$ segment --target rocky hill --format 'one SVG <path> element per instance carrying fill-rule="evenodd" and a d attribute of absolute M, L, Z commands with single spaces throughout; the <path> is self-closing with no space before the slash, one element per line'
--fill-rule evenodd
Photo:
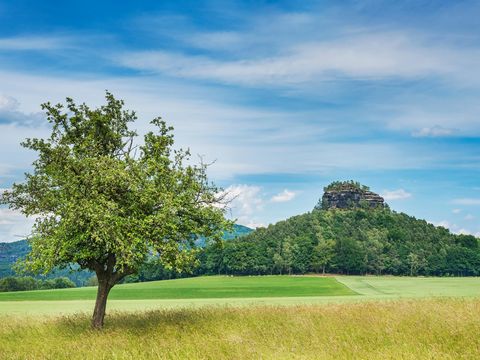
<path fill-rule="evenodd" d="M 480 276 L 480 239 L 470 235 L 457 235 L 442 227 L 437 227 L 424 220 L 393 211 L 385 205 L 382 198 L 367 187 L 351 181 L 352 182 L 335 182 L 325 188 L 325 193 L 317 206 L 313 211 L 284 220 L 264 228 L 259 228 L 250 234 L 224 243 L 222 247 L 216 246 L 207 246 L 202 261 L 202 272 L 208 274 L 250 275 L 259 274 L 301 274 L 311 272 L 325 272 L 345 274 L 375 274 L 449 276 Z"/>
<path fill-rule="evenodd" d="M 347 181 L 343 182 L 335 182 L 324 188 L 324 193 L 321 200 L 317 206 L 317 210 L 319 208 L 326 210 L 333 209 L 349 209 L 362 207 L 365 208 L 381 208 L 385 206 L 384 199 L 379 195 L 371 191 L 368 187 L 353 181 Z"/>

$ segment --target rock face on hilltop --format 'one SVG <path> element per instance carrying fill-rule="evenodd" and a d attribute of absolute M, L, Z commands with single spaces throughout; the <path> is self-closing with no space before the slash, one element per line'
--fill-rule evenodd
<path fill-rule="evenodd" d="M 324 188 L 324 192 L 321 201 L 317 207 L 325 210 L 332 209 L 348 209 L 360 207 L 369 208 L 377 208 L 385 206 L 384 199 L 379 195 L 369 190 L 369 188 L 356 182 L 350 181 L 348 182 L 335 182 Z"/>

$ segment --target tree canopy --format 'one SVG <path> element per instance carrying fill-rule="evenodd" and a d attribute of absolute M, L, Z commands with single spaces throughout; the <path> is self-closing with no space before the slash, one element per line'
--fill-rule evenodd
<path fill-rule="evenodd" d="M 34 216 L 36 220 L 30 239 L 31 250 L 23 264 L 26 269 L 35 272 L 47 272 L 57 267 L 67 267 L 73 263 L 95 272 L 100 283 L 92 325 L 97 328 L 103 326 L 106 302 L 110 289 L 127 275 L 136 273 L 149 254 L 157 254 L 166 267 L 180 270 L 195 259 L 195 252 L 191 250 L 198 236 L 220 239 L 224 229 L 230 225 L 224 218 L 218 188 L 207 180 L 206 164 L 189 165 L 190 155 L 188 150 L 175 150 L 172 129 L 159 117 L 150 122 L 157 130 L 148 132 L 140 143 L 136 132 L 128 126 L 137 119 L 135 112 L 124 109 L 124 102 L 106 92 L 106 105 L 93 109 L 84 104 L 78 105 L 68 97 L 65 105 L 45 103 L 42 107 L 52 130 L 48 139 L 31 138 L 23 142 L 23 146 L 36 152 L 38 156 L 33 165 L 33 172 L 26 174 L 24 183 L 13 184 L 12 189 L 4 192 L 1 201 L 28 216 Z"/>
<path fill-rule="evenodd" d="M 341 191 L 354 190 L 369 191 L 370 189 L 367 185 L 363 185 L 357 181 L 351 180 L 347 181 L 335 181 L 324 187 L 324 192 L 331 191 Z"/>

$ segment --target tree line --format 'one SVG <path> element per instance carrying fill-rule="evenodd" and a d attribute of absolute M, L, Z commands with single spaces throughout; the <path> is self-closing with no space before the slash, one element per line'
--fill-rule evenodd
<path fill-rule="evenodd" d="M 66 277 L 62 277 L 51 279 L 40 280 L 30 276 L 19 277 L 13 276 L 9 276 L 4 278 L 0 279 L 0 292 L 21 291 L 49 289 L 72 288 L 76 287 L 75 283 Z"/>

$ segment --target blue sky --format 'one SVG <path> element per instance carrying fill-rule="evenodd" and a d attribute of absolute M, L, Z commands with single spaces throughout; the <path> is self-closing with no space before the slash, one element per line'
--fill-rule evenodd
<path fill-rule="evenodd" d="M 210 169 L 210 178 L 237 196 L 232 204 L 231 215 L 247 226 L 265 225 L 312 209 L 327 184 L 334 180 L 356 179 L 384 196 L 392 208 L 449 228 L 453 231 L 480 235 L 480 82 L 480 1 L 246 1 L 238 2 L 216 1 L 97 1 L 64 1 L 0 1 L 0 188 L 8 188 L 28 171 L 34 155 L 18 146 L 22 138 L 49 134 L 38 105 L 44 101 L 59 102 L 67 96 L 94 105 L 102 104 L 105 88 L 124 99 L 128 108 L 137 110 L 140 118 L 135 127 L 143 133 L 153 117 L 160 115 L 175 127 L 177 144 L 216 162 Z M 0 212 L 0 241 L 12 241 L 28 235 L 32 221 L 4 208 Z"/>

